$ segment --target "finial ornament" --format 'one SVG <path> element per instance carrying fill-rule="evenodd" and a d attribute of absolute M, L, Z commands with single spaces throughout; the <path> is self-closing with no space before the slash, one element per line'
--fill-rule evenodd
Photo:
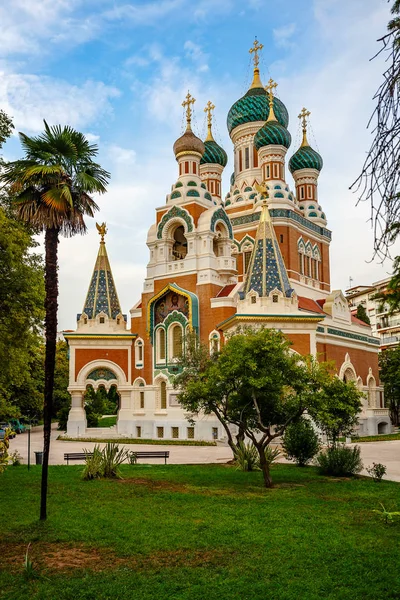
<path fill-rule="evenodd" d="M 101 243 L 104 243 L 104 237 L 106 234 L 107 233 L 106 224 L 104 221 L 100 226 L 97 222 L 96 225 L 96 227 L 98 231 L 101 236 Z"/>
<path fill-rule="evenodd" d="M 207 122 L 208 130 L 207 137 L 205 141 L 214 141 L 214 139 L 212 135 L 212 129 L 211 131 L 212 125 L 212 112 L 215 108 L 215 105 L 210 101 L 208 101 L 208 102 L 205 108 L 204 107 L 204 112 L 207 113 Z"/>
<path fill-rule="evenodd" d="M 187 109 L 186 110 L 187 130 L 191 130 L 191 126 L 192 110 L 191 106 L 196 100 L 195 98 L 191 96 L 189 90 L 186 99 L 182 102 L 182 106 Z"/>
<path fill-rule="evenodd" d="M 256 190 L 260 193 L 262 202 L 261 203 L 261 209 L 260 222 L 270 221 L 270 215 L 269 211 L 267 197 L 268 199 L 268 189 L 265 181 L 260 185 L 256 183 L 255 186 Z"/>
<path fill-rule="evenodd" d="M 298 117 L 302 122 L 303 137 L 301 146 L 308 146 L 309 144 L 307 138 L 307 119 L 310 115 L 311 113 L 307 109 L 303 107 L 303 108 L 298 116 Z"/>
<path fill-rule="evenodd" d="M 253 80 L 250 89 L 255 88 L 262 88 L 263 86 L 260 78 L 258 64 L 259 66 L 259 51 L 261 51 L 263 47 L 258 41 L 256 37 L 252 48 L 250 48 L 249 52 L 251 55 L 254 54 L 253 58 L 254 68 Z"/>
<path fill-rule="evenodd" d="M 271 77 L 268 83 L 266 87 L 265 85 L 265 90 L 269 95 L 269 108 L 270 106 L 269 115 L 267 121 L 277 120 L 274 111 L 273 105 L 274 95 L 274 91 L 277 87 L 278 84 L 272 80 L 272 78 Z"/>
<path fill-rule="evenodd" d="M 259 60 L 258 52 L 263 49 L 264 46 L 258 42 L 257 37 L 256 37 L 252 48 L 250 48 L 249 53 L 252 54 L 254 53 L 253 61 L 254 63 L 254 69 L 258 68 Z"/>

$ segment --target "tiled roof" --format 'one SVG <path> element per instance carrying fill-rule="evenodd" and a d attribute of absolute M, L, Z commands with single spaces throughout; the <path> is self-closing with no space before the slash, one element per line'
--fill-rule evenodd
<path fill-rule="evenodd" d="M 230 284 L 223 287 L 217 295 L 216 297 L 227 297 L 236 286 L 238 284 L 234 283 L 236 284 Z"/>
<path fill-rule="evenodd" d="M 91 319 L 101 312 L 106 313 L 110 318 L 114 318 L 122 312 L 121 309 L 105 245 L 105 242 L 101 242 L 93 273 L 82 312 L 86 314 Z"/>
<path fill-rule="evenodd" d="M 304 310 L 306 311 L 313 312 L 321 314 L 324 314 L 324 312 L 319 304 L 319 302 L 312 299 L 300 296 L 298 298 L 298 305 L 300 310 Z"/>

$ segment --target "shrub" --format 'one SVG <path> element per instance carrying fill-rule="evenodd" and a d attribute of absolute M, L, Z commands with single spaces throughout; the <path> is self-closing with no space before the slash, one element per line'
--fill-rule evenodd
<path fill-rule="evenodd" d="M 283 438 L 283 448 L 286 454 L 289 459 L 294 459 L 297 465 L 304 466 L 313 459 L 320 449 L 320 444 L 318 436 L 309 420 L 301 419 L 299 422 L 290 424 L 287 428 Z"/>
<path fill-rule="evenodd" d="M 238 470 L 247 471 L 252 471 L 259 470 L 259 458 L 257 450 L 251 441 L 247 445 L 244 441 L 240 441 L 237 445 L 235 452 L 234 462 Z"/>
<path fill-rule="evenodd" d="M 281 452 L 279 448 L 272 449 L 269 445 L 265 449 L 265 455 L 268 466 L 271 466 L 278 458 L 281 454 Z"/>
<path fill-rule="evenodd" d="M 317 463 L 322 474 L 338 476 L 339 477 L 343 476 L 354 475 L 358 473 L 362 470 L 363 466 L 360 455 L 360 447 L 358 446 L 351 448 L 341 445 L 336 445 L 328 448 L 320 453 L 317 458 Z"/>
<path fill-rule="evenodd" d="M 90 480 L 97 479 L 103 477 L 103 453 L 98 445 L 96 444 L 93 450 L 92 456 L 86 449 L 84 451 L 86 456 L 85 461 L 85 465 L 82 474 L 82 478 L 85 480 Z"/>
<path fill-rule="evenodd" d="M 129 461 L 130 464 L 132 465 L 136 465 L 137 463 L 137 453 L 133 451 L 132 451 L 128 453 Z"/>
<path fill-rule="evenodd" d="M 10 460 L 11 458 L 12 466 L 20 466 L 21 464 L 22 457 L 20 453 L 16 450 L 8 456 Z"/>
<path fill-rule="evenodd" d="M 386 466 L 380 463 L 374 463 L 366 469 L 369 474 L 373 479 L 376 482 L 380 482 L 385 474 L 387 470 Z"/>
<path fill-rule="evenodd" d="M 103 468 L 103 477 L 108 478 L 121 478 L 119 467 L 125 460 L 129 458 L 129 452 L 124 449 L 124 448 L 120 450 L 118 444 L 108 442 L 102 452 L 103 458 L 102 464 Z"/>

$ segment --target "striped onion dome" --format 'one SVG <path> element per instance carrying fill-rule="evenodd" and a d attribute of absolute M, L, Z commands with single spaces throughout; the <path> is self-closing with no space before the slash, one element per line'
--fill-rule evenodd
<path fill-rule="evenodd" d="M 262 86 L 250 88 L 246 94 L 236 102 L 232 106 L 229 111 L 227 119 L 227 125 L 229 133 L 239 125 L 254 121 L 267 121 L 270 109 L 269 104 L 269 95 Z M 282 126 L 287 127 L 289 122 L 289 117 L 288 112 L 284 104 L 276 97 L 274 97 L 273 104 L 274 112 L 278 121 Z"/>
<path fill-rule="evenodd" d="M 266 122 L 264 126 L 259 129 L 254 138 L 254 145 L 257 150 L 268 145 L 280 145 L 289 148 L 291 141 L 291 136 L 288 130 L 280 123 L 276 120 L 271 120 Z"/>
<path fill-rule="evenodd" d="M 290 159 L 289 164 L 289 170 L 293 173 L 299 170 L 308 168 L 309 169 L 314 169 L 320 172 L 323 166 L 323 160 L 319 153 L 317 152 L 307 144 L 308 145 L 302 145 L 297 151 Z"/>
<path fill-rule="evenodd" d="M 205 151 L 201 159 L 200 164 L 205 164 L 209 163 L 214 164 L 219 164 L 225 167 L 227 163 L 228 159 L 227 155 L 224 149 L 218 144 L 213 140 L 206 140 L 204 143 Z"/>

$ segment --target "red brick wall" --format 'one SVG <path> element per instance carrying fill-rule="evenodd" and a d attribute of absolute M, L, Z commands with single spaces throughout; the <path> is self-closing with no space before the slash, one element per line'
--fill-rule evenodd
<path fill-rule="evenodd" d="M 334 361 L 338 372 L 345 359 L 345 356 L 347 352 L 356 371 L 357 376 L 361 377 L 365 386 L 370 367 L 377 383 L 379 382 L 378 357 L 378 351 L 376 350 L 368 351 L 360 349 L 351 349 L 344 347 L 331 344 L 321 343 L 317 343 L 317 347 L 318 359 L 321 361 Z"/>
<path fill-rule="evenodd" d="M 109 360 L 119 365 L 123 370 L 128 381 L 128 349 L 112 349 L 108 348 L 98 349 L 76 349 L 75 351 L 75 379 L 82 368 L 91 361 L 104 359 Z"/>

